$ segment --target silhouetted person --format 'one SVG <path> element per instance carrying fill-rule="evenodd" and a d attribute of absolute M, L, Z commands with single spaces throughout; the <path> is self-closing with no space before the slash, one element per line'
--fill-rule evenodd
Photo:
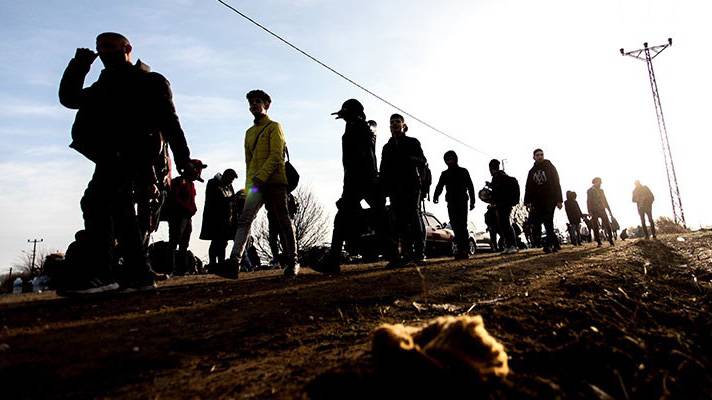
<path fill-rule="evenodd" d="M 188 269 L 186 263 L 190 239 L 192 232 L 192 218 L 197 211 L 197 206 L 195 201 L 196 191 L 194 183 L 195 180 L 202 182 L 204 181 L 200 175 L 202 169 L 208 167 L 199 160 L 191 160 L 193 168 L 185 170 L 182 174 L 172 180 L 169 194 L 170 210 L 168 217 L 169 231 L 169 247 L 172 252 L 173 275 L 184 275 Z"/>
<path fill-rule="evenodd" d="M 369 127 L 371 133 L 371 137 L 372 143 L 374 147 L 374 154 L 375 152 L 375 146 L 377 138 L 377 122 L 374 120 L 368 120 L 367 123 Z"/>
<path fill-rule="evenodd" d="M 387 216 L 385 208 L 385 199 L 380 189 L 374 143 L 372 139 L 372 132 L 367 124 L 363 106 L 357 99 L 349 99 L 344 102 L 340 110 L 332 114 L 338 119 L 343 119 L 345 123 L 345 129 L 342 139 L 342 162 L 344 171 L 343 188 L 340 199 L 336 202 L 337 212 L 334 221 L 330 251 L 328 255 L 311 268 L 322 273 L 340 273 L 340 265 L 343 246 L 346 240 L 358 243 L 360 232 L 356 227 L 360 226 L 359 219 L 362 214 L 361 201 L 365 200 L 374 213 L 376 236 L 385 258 L 390 262 L 394 262 L 394 250 L 387 232 Z"/>
<path fill-rule="evenodd" d="M 285 263 L 284 276 L 295 277 L 299 270 L 296 251 L 295 237 L 288 210 L 288 194 L 285 164 L 286 142 L 281 125 L 277 122 L 271 120 L 267 114 L 271 104 L 271 97 L 262 90 L 251 90 L 246 96 L 250 111 L 254 118 L 254 124 L 246 132 L 244 142 L 246 169 L 246 180 L 247 196 L 243 210 L 238 219 L 234 244 L 228 261 L 215 270 L 216 274 L 229 278 L 237 279 L 239 264 L 244 255 L 247 241 L 250 234 L 252 223 L 263 205 L 274 214 L 278 222 L 279 232 L 285 246 L 283 258 Z"/>
<path fill-rule="evenodd" d="M 528 174 L 525 191 L 524 202 L 530 213 L 529 217 L 532 231 L 532 242 L 543 245 L 544 252 L 558 251 L 561 247 L 554 230 L 553 220 L 555 208 L 562 208 L 563 202 L 558 173 L 553 164 L 548 160 L 544 158 L 544 153 L 542 149 L 534 149 L 533 156 L 535 162 Z M 546 242 L 541 244 L 541 226 L 543 222 L 546 232 Z"/>
<path fill-rule="evenodd" d="M 487 211 L 485 212 L 484 219 L 490 238 L 490 246 L 493 252 L 497 252 L 502 250 L 499 245 L 498 236 L 498 225 L 496 205 L 492 204 L 487 204 Z"/>
<path fill-rule="evenodd" d="M 234 211 L 235 192 L 232 183 L 238 176 L 235 170 L 231 169 L 226 169 L 223 173 L 219 173 L 207 181 L 200 237 L 203 240 L 210 240 L 210 245 L 208 251 L 209 259 L 208 263 L 212 266 L 218 263 L 224 262 L 226 249 L 229 240 L 233 240 L 235 233 L 235 226 L 237 216 Z"/>
<path fill-rule="evenodd" d="M 564 207 L 569 223 L 569 235 L 571 239 L 571 243 L 575 245 L 581 245 L 580 224 L 582 222 L 583 214 L 577 201 L 577 193 L 572 191 L 566 191 L 566 199 L 564 202 Z"/>
<path fill-rule="evenodd" d="M 408 129 L 401 114 L 393 114 L 390 118 L 390 130 L 392 136 L 383 148 L 380 169 L 382 185 L 386 196 L 390 198 L 390 203 L 395 222 L 394 231 L 394 241 L 400 240 L 401 245 L 403 264 L 414 261 L 419 264 L 424 263 L 425 237 L 425 229 L 420 209 L 420 204 L 425 195 L 424 174 L 427 163 L 420 143 L 416 138 L 405 136 Z"/>
<path fill-rule="evenodd" d="M 275 214 L 268 211 L 267 215 L 268 223 L 268 239 L 270 250 L 272 255 L 272 259 L 270 262 L 270 266 L 281 266 L 280 249 L 286 248 L 282 241 L 282 239 L 279 234 L 279 224 Z M 295 197 L 290 192 L 288 195 L 288 212 L 290 221 L 294 220 L 298 207 Z"/>
<path fill-rule="evenodd" d="M 646 215 L 650 224 L 651 232 L 653 238 L 656 238 L 656 233 L 653 216 L 652 215 L 652 205 L 655 199 L 651 190 L 646 185 L 641 185 L 640 181 L 636 180 L 635 183 L 635 188 L 633 192 L 632 201 L 636 203 L 638 211 L 641 221 L 641 225 L 646 239 L 649 239 L 649 235 L 645 219 Z"/>
<path fill-rule="evenodd" d="M 599 219 L 601 220 L 602 226 L 608 238 L 609 243 L 613 246 L 614 244 L 612 229 L 608 215 L 606 211 L 607 209 L 612 214 L 604 192 L 601 188 L 602 179 L 596 176 L 592 181 L 593 186 L 587 190 L 587 207 L 592 221 L 594 237 L 599 247 L 602 245 L 602 240 L 600 232 Z"/>
<path fill-rule="evenodd" d="M 149 265 L 146 246 L 135 208 L 137 202 L 160 196 L 154 164 L 161 151 L 163 140 L 170 145 L 179 172 L 191 167 L 189 150 L 174 107 L 168 81 L 160 74 L 151 72 L 148 66 L 139 61 L 134 65 L 131 61 L 131 44 L 122 34 L 106 32 L 97 36 L 97 54 L 85 48 L 78 49 L 65 71 L 59 89 L 59 100 L 65 107 L 78 110 L 72 130 L 72 147 L 95 163 L 95 171 L 81 201 L 85 229 L 92 243 L 92 265 L 76 266 L 83 269 L 83 278 L 64 291 L 69 294 L 87 294 L 117 289 L 116 276 L 111 272 L 112 264 L 116 258 L 113 243 L 118 240 L 120 254 L 124 262 L 124 274 L 119 277 L 125 290 L 145 290 L 155 288 L 154 276 Z M 83 88 L 84 80 L 98 54 L 105 67 L 96 82 L 87 88 Z"/>
<path fill-rule="evenodd" d="M 504 242 L 504 254 L 512 254 L 518 252 L 518 247 L 515 239 L 515 235 L 511 221 L 511 215 L 512 209 L 519 201 L 520 192 L 518 183 L 515 178 L 509 176 L 501 169 L 499 160 L 493 159 L 489 162 L 489 169 L 492 179 L 490 186 L 492 190 L 493 203 L 495 206 L 498 230 Z"/>
<path fill-rule="evenodd" d="M 475 198 L 474 187 L 468 171 L 464 168 L 458 165 L 458 159 L 457 154 L 451 150 L 444 153 L 444 160 L 447 166 L 447 170 L 443 171 L 436 186 L 433 198 L 433 203 L 437 204 L 439 201 L 439 197 L 445 187 L 446 191 L 446 199 L 450 224 L 454 232 L 457 251 L 455 255 L 455 259 L 467 259 L 469 256 L 469 234 L 467 228 L 468 206 L 469 199 L 469 210 L 473 210 L 475 206 Z"/>

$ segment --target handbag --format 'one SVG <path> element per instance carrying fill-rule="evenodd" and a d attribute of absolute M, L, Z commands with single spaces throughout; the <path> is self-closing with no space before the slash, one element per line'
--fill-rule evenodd
<path fill-rule="evenodd" d="M 287 146 L 285 144 L 285 153 L 286 157 L 285 164 L 285 170 L 287 181 L 287 187 L 289 192 L 292 192 L 298 185 L 299 180 L 300 176 L 296 169 L 289 160 L 289 154 Z M 256 150 L 258 140 L 262 134 L 272 123 L 272 121 L 261 130 L 257 136 L 253 145 L 252 151 Z"/>
<path fill-rule="evenodd" d="M 287 181 L 287 187 L 289 192 L 292 192 L 297 187 L 299 182 L 300 176 L 295 167 L 291 163 L 289 159 L 289 152 L 287 147 L 285 146 L 286 161 L 285 162 L 285 170 Z"/>

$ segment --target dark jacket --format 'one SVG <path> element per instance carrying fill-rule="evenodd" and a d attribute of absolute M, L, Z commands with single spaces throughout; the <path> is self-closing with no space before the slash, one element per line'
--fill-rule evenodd
<path fill-rule="evenodd" d="M 356 185 L 357 186 L 372 185 L 377 183 L 378 177 L 377 163 L 374 145 L 372 141 L 372 134 L 368 125 L 364 120 L 359 119 L 355 121 L 350 121 L 346 123 L 345 132 L 342 138 L 342 159 L 344 171 L 344 186 Z"/>
<path fill-rule="evenodd" d="M 233 228 L 236 221 L 236 215 L 234 215 L 234 189 L 232 185 L 224 185 L 222 182 L 222 175 L 218 174 L 213 178 L 208 181 L 206 187 L 205 201 L 200 238 L 204 240 L 230 240 L 234 238 L 234 232 Z"/>
<path fill-rule="evenodd" d="M 567 199 L 564 203 L 565 210 L 570 224 L 574 225 L 578 225 L 581 221 L 583 213 L 582 212 L 576 198 L 577 197 L 575 192 L 567 192 Z"/>
<path fill-rule="evenodd" d="M 473 204 L 475 200 L 474 187 L 470 176 L 468 170 L 462 167 L 456 166 L 457 167 L 449 168 L 442 172 L 438 182 L 433 197 L 438 198 L 442 192 L 444 187 L 446 190 L 446 194 L 445 198 L 448 203 L 453 202 L 467 202 L 468 197 Z"/>
<path fill-rule="evenodd" d="M 421 173 L 427 162 L 420 143 L 416 138 L 405 136 L 399 138 L 391 137 L 382 150 L 382 155 L 380 169 L 380 174 L 381 184 L 386 195 L 393 193 L 394 191 L 403 192 L 413 192 L 422 190 Z"/>
<path fill-rule="evenodd" d="M 654 196 L 651 190 L 645 185 L 642 185 L 634 189 L 632 199 L 633 202 L 637 203 L 638 209 L 641 210 L 646 210 L 651 209 L 652 205 L 654 201 Z"/>
<path fill-rule="evenodd" d="M 492 179 L 489 185 L 492 191 L 493 204 L 500 206 L 511 206 L 513 203 L 509 200 L 515 195 L 508 192 L 512 191 L 508 185 L 507 181 L 510 177 L 503 171 L 498 169 L 493 176 L 492 174 Z"/>
<path fill-rule="evenodd" d="M 60 84 L 59 93 L 60 102 L 66 107 L 78 110 L 72 130 L 72 147 L 96 163 L 119 163 L 139 168 L 153 161 L 160 151 L 162 139 L 168 142 L 174 155 L 176 164 L 181 168 L 186 164 L 190 156 L 185 137 L 176 114 L 168 81 L 160 74 L 151 72 L 149 67 L 139 61 L 134 65 L 128 63 L 123 67 L 111 70 L 104 69 L 96 82 L 89 87 L 83 88 L 85 78 L 91 66 L 72 59 L 65 71 Z"/>
<path fill-rule="evenodd" d="M 524 204 L 530 204 L 536 206 L 541 206 L 550 207 L 563 202 L 558 173 L 553 164 L 548 160 L 544 160 L 540 163 L 535 163 L 528 174 L 525 191 Z"/>
<path fill-rule="evenodd" d="M 605 213 L 605 210 L 610 208 L 603 190 L 594 186 L 593 186 L 587 190 L 587 207 L 590 214 L 597 213 Z"/>

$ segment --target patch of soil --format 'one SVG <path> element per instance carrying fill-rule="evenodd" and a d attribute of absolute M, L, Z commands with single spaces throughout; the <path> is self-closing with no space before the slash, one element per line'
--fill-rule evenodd
<path fill-rule="evenodd" d="M 506 380 L 468 386 L 468 393 L 484 398 L 712 398 L 712 343 L 710 311 L 712 296 L 712 233 L 695 233 L 652 241 L 618 242 L 615 247 L 570 247 L 554 255 L 532 250 L 508 257 L 485 253 L 467 261 L 431 260 L 426 267 L 385 270 L 382 264 L 347 266 L 340 276 L 322 276 L 307 269 L 294 281 L 284 281 L 275 270 L 247 273 L 234 282 L 211 276 L 184 277 L 163 282 L 156 293 L 105 296 L 92 299 L 64 299 L 48 293 L 0 297 L 0 385 L 6 398 L 293 398 L 307 395 L 316 398 L 361 398 L 394 393 L 421 396 L 447 393 L 456 383 L 441 380 L 379 374 L 370 355 L 370 332 L 382 322 L 416 325 L 438 316 L 465 313 L 482 315 L 489 332 L 506 346 L 512 372 Z"/>

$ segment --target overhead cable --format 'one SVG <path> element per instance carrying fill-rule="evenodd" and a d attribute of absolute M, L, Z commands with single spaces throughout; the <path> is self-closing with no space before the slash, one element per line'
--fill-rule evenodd
<path fill-rule="evenodd" d="M 269 34 L 295 50 L 341 78 L 402 113 L 417 121 L 436 132 L 470 149 L 481 154 L 489 157 L 490 155 L 482 150 L 478 149 L 459 139 L 437 128 L 431 124 L 419 118 L 372 91 L 350 78 L 341 73 L 300 48 L 290 42 L 224 1 L 222 0 L 216 0 L 220 3 L 237 14 L 263 30 Z"/>

